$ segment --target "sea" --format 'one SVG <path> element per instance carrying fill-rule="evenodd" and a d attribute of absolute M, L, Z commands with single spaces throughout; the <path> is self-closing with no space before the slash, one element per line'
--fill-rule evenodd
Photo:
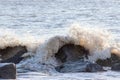
<path fill-rule="evenodd" d="M 59 49 L 59 48 L 68 43 L 72 43 L 77 45 L 81 45 L 88 49 L 89 49 L 91 56 L 89 56 L 89 61 L 95 61 L 98 59 L 105 59 L 111 56 L 110 55 L 111 49 L 117 49 L 117 53 L 119 53 L 120 47 L 120 0 L 0 0 L 0 49 L 3 49 L 7 47 L 12 47 L 20 45 L 22 46 L 26 46 L 28 51 L 24 57 L 26 57 L 26 59 L 17 64 L 17 80 L 120 80 L 120 72 L 114 71 L 109 70 L 105 72 L 98 72 L 90 73 L 86 72 L 72 73 L 60 73 L 56 71 L 55 71 L 54 67 L 58 65 L 59 65 L 54 56 L 54 52 L 55 54 Z M 43 63 L 47 64 L 45 65 L 41 64 Z"/>

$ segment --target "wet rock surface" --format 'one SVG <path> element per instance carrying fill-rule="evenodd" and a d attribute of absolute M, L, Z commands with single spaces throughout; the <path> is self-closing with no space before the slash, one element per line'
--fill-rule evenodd
<path fill-rule="evenodd" d="M 11 63 L 0 63 L 0 79 L 16 79 L 16 68 L 15 64 Z"/>
<path fill-rule="evenodd" d="M 67 44 L 65 45 L 59 49 L 59 50 L 55 55 L 55 56 L 57 60 L 62 62 L 62 65 L 57 67 L 56 68 L 57 71 L 60 72 L 92 72 L 103 71 L 103 68 L 101 67 L 111 67 L 112 70 L 115 70 L 120 71 L 120 57 L 117 55 L 113 53 L 111 53 L 111 57 L 104 60 L 98 59 L 100 60 L 98 60 L 94 63 L 84 61 L 85 57 L 87 59 L 89 54 L 89 50 L 88 50 L 81 46 L 72 44 Z"/>
<path fill-rule="evenodd" d="M 55 57 L 57 57 L 55 58 L 63 63 L 61 66 L 56 67 L 56 70 L 59 72 L 66 73 L 71 72 L 75 73 L 73 72 L 91 72 L 104 71 L 102 67 L 102 66 L 99 65 L 95 63 L 87 62 L 89 61 L 84 61 L 84 58 L 88 59 L 86 58 L 88 58 L 87 56 L 89 55 L 89 51 L 83 47 L 78 45 L 70 44 L 66 44 L 68 45 L 65 45 L 59 49 L 58 53 L 56 53 Z"/>
<path fill-rule="evenodd" d="M 22 55 L 27 52 L 27 51 L 26 47 L 22 46 L 16 46 L 14 47 L 8 47 L 4 49 L 1 49 L 0 52 L 1 57 L 2 61 L 1 59 L 0 63 L 10 63 L 8 62 L 12 63 L 15 63 L 16 64 L 20 62 L 23 58 Z"/>
<path fill-rule="evenodd" d="M 82 61 L 77 61 L 73 62 L 68 62 L 63 64 L 62 66 L 56 67 L 56 70 L 59 72 L 66 73 L 71 72 L 69 73 L 82 72 L 93 72 L 104 71 L 102 67 L 103 66 L 98 65 L 98 64 L 85 61 L 84 62 Z"/>
<path fill-rule="evenodd" d="M 97 60 L 96 63 L 102 66 L 111 67 L 112 70 L 115 70 L 120 71 L 120 57 L 117 55 L 112 53 L 110 58 L 108 58 L 104 60 Z"/>
<path fill-rule="evenodd" d="M 104 60 L 99 59 L 95 62 L 98 64 L 105 67 L 111 67 L 112 63 L 112 59 L 110 58 L 108 58 Z"/>
<path fill-rule="evenodd" d="M 27 51 L 26 47 L 22 46 L 16 46 L 14 47 L 8 47 L 4 49 L 0 49 L 0 56 L 1 54 L 0 59 L 1 57 L 0 66 L 0 78 L 5 79 L 16 79 L 16 68 L 15 64 L 19 63 L 22 59 L 24 59 L 22 56 L 23 54 L 27 52 Z"/>
<path fill-rule="evenodd" d="M 67 44 L 65 45 L 59 49 L 59 50 L 55 55 L 56 59 L 64 63 L 64 62 L 71 61 L 75 61 L 81 59 L 85 58 L 83 57 L 88 58 L 87 56 L 89 53 L 89 51 L 83 47 L 79 45 L 69 44 Z"/>

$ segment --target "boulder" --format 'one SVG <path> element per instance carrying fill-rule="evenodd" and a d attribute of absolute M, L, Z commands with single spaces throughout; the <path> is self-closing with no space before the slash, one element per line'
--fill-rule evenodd
<path fill-rule="evenodd" d="M 100 59 L 96 61 L 96 63 L 102 66 L 112 67 L 113 66 L 116 64 L 120 63 L 120 57 L 118 55 L 111 53 L 111 57 L 104 60 L 100 60 Z"/>
<path fill-rule="evenodd" d="M 89 50 L 88 50 L 82 46 L 78 45 L 71 44 L 67 44 L 63 46 L 62 46 L 55 55 L 56 59 L 62 63 L 61 66 L 56 67 L 56 70 L 60 72 L 92 72 L 103 71 L 103 68 L 101 67 L 112 67 L 112 70 L 116 70 L 118 71 L 120 70 L 119 66 L 120 68 L 120 56 L 118 52 L 116 54 L 116 51 L 112 51 L 111 53 L 111 57 L 103 60 L 99 59 L 95 62 L 97 63 L 93 63 L 84 61 L 85 57 L 87 59 L 89 54 Z"/>
<path fill-rule="evenodd" d="M 59 50 L 55 55 L 55 56 L 57 60 L 62 62 L 61 66 L 56 67 L 55 69 L 59 72 L 65 73 L 72 72 L 72 73 L 75 72 L 92 72 L 103 71 L 103 70 L 102 66 L 98 65 L 98 64 L 85 61 L 84 60 L 85 57 L 87 59 L 89 54 L 89 50 L 88 50 L 82 46 L 78 45 L 71 44 L 67 44 L 65 45 L 59 49 Z"/>
<path fill-rule="evenodd" d="M 65 73 L 69 73 L 70 71 L 70 73 L 81 72 L 92 72 L 103 71 L 105 70 L 101 67 L 103 66 L 98 65 L 98 64 L 85 61 L 86 62 L 80 61 L 77 61 L 73 62 L 68 62 L 63 64 L 62 66 L 56 67 L 56 70 L 59 72 Z"/>
<path fill-rule="evenodd" d="M 0 63 L 0 79 L 16 79 L 16 68 L 15 64 L 11 63 Z"/>
<path fill-rule="evenodd" d="M 81 59 L 85 58 L 83 57 L 88 58 L 87 56 L 89 53 L 89 51 L 83 47 L 79 45 L 69 44 L 67 44 L 65 45 L 59 49 L 59 50 L 55 55 L 56 59 L 62 62 L 63 63 L 69 61 L 75 61 Z"/>
<path fill-rule="evenodd" d="M 1 49 L 0 52 L 1 58 L 2 60 L 0 62 L 3 63 L 9 63 L 9 62 L 17 64 L 18 63 L 23 59 L 22 55 L 27 52 L 27 51 L 26 47 L 22 46 L 16 46 L 14 47 L 8 47 L 4 49 Z"/>

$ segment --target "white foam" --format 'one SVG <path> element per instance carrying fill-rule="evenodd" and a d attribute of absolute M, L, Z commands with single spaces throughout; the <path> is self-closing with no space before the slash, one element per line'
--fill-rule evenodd
<path fill-rule="evenodd" d="M 105 59 L 110 57 L 111 45 L 111 40 L 113 40 L 110 33 L 106 30 L 106 31 L 101 29 L 89 28 L 88 27 L 86 28 L 83 26 L 78 25 L 80 24 L 73 24 L 69 31 L 70 35 L 69 33 L 70 37 L 71 37 L 75 40 L 75 44 L 84 46 L 84 47 L 90 51 L 90 55 L 89 57 L 90 61 L 96 61 L 98 59 Z"/>
<path fill-rule="evenodd" d="M 41 39 L 37 40 L 32 36 L 30 35 L 18 35 L 13 31 L 15 30 L 5 29 L 0 29 L 0 49 L 4 49 L 8 47 L 22 46 L 26 46 L 27 49 L 29 53 L 35 53 L 38 46 L 39 45 L 43 42 L 42 41 Z"/>

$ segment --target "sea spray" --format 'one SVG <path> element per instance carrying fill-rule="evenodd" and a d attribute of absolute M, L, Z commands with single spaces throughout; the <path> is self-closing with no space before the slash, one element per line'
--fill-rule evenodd
<path fill-rule="evenodd" d="M 85 27 L 78 24 L 73 24 L 69 31 L 70 37 L 71 37 L 75 40 L 75 44 L 83 46 L 89 50 L 90 52 L 89 60 L 92 61 L 96 61 L 98 59 L 105 59 L 110 57 L 111 46 L 111 42 L 112 38 L 110 34 L 107 30 L 88 28 L 89 27 L 85 28 Z"/>
<path fill-rule="evenodd" d="M 111 36 L 107 30 L 98 29 L 88 28 L 83 27 L 85 26 L 81 26 L 78 24 L 73 24 L 70 28 L 68 34 L 63 36 L 59 36 L 59 35 L 52 37 L 39 45 L 34 56 L 32 56 L 32 57 L 25 60 L 20 63 L 19 67 L 22 66 L 22 68 L 38 71 L 48 71 L 49 73 L 49 69 L 51 72 L 52 70 L 55 71 L 54 68 L 55 67 L 61 65 L 61 64 L 55 57 L 55 53 L 57 53 L 57 52 L 63 45 L 67 44 L 71 44 L 80 45 L 84 47 L 89 50 L 90 54 L 89 53 L 88 60 L 92 62 L 93 62 L 99 59 L 103 59 L 110 58 L 111 56 L 111 51 L 112 47 L 111 40 L 113 40 Z"/>
<path fill-rule="evenodd" d="M 19 67 L 31 70 L 39 71 L 44 70 L 48 71 L 52 69 L 55 69 L 53 68 L 62 64 L 58 61 L 57 60 L 55 56 L 55 52 L 56 54 L 60 48 L 66 44 L 69 44 L 80 45 L 84 47 L 89 50 L 90 54 L 89 53 L 88 60 L 92 62 L 93 62 L 99 59 L 103 59 L 110 58 L 111 56 L 111 51 L 117 53 L 118 55 L 119 51 L 119 45 L 117 45 L 116 43 L 112 43 L 110 42 L 115 42 L 112 36 L 111 37 L 111 33 L 106 30 L 104 30 L 96 28 L 92 28 L 84 27 L 84 25 L 82 25 L 82 26 L 76 23 L 74 24 L 72 24 L 68 32 L 64 36 L 58 35 L 52 37 L 46 40 L 38 39 L 40 38 L 35 39 L 34 37 L 29 35 L 25 35 L 19 36 L 14 33 L 14 30 L 12 33 L 10 30 L 6 30 L 5 34 L 1 29 L 0 39 L 1 43 L 0 42 L 0 47 L 1 49 L 5 49 L 7 47 L 12 47 L 21 45 L 22 46 L 26 46 L 28 51 L 27 53 L 23 55 L 23 57 L 32 56 L 27 58 L 26 58 L 18 64 Z M 114 44 L 116 44 L 116 45 L 117 46 L 113 45 Z M 47 67 L 48 66 L 50 67 Z"/>
<path fill-rule="evenodd" d="M 43 41 L 42 39 L 38 39 L 38 40 L 34 38 L 35 37 L 30 35 L 30 34 L 19 35 L 14 32 L 14 30 L 12 30 L 12 31 L 8 29 L 3 29 L 5 30 L 1 29 L 0 30 L 0 49 L 5 49 L 7 47 L 24 46 L 26 46 L 28 51 L 33 52 L 35 52 L 37 47 L 41 44 L 40 43 L 44 42 Z"/>

